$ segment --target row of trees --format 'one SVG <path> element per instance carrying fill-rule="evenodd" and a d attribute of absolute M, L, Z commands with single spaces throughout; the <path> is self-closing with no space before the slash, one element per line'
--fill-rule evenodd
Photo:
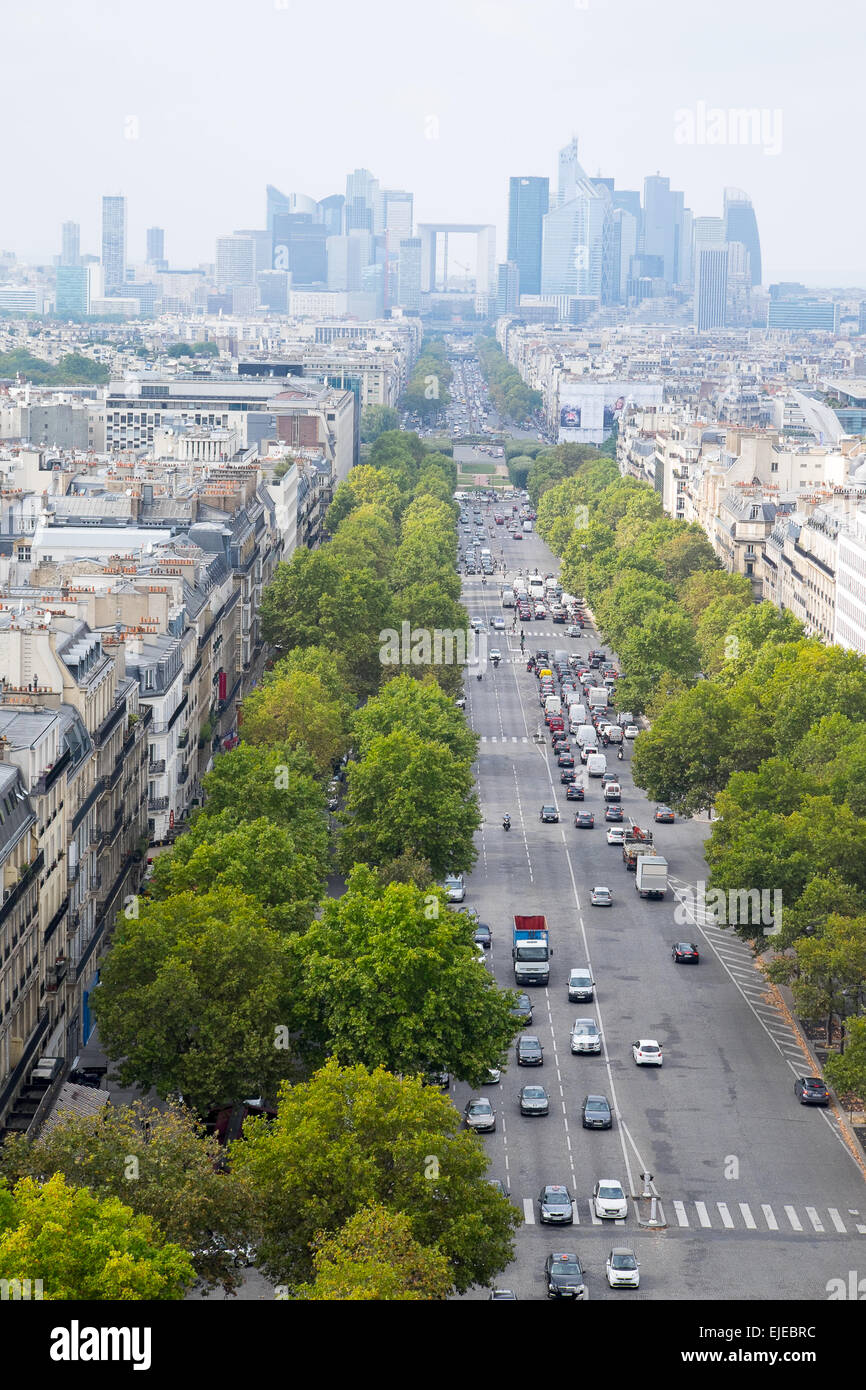
<path fill-rule="evenodd" d="M 499 415 L 504 419 L 519 422 L 525 420 L 542 407 L 542 397 L 540 392 L 526 386 L 519 374 L 504 355 L 496 339 L 488 336 L 480 336 L 474 341 L 481 368 L 493 403 Z"/>
<path fill-rule="evenodd" d="M 3 1168 L 6 1209 L 0 1200 L 0 1277 L 19 1277 L 26 1253 L 68 1198 L 68 1184 L 86 1188 L 79 1258 L 51 1288 L 98 1290 L 106 1267 L 105 1240 L 127 1224 L 143 1267 L 124 1267 L 121 1297 L 178 1297 L 194 1278 L 232 1289 L 238 1276 L 231 1252 L 252 1245 L 263 1268 L 294 1297 L 434 1297 L 487 1280 L 509 1259 L 515 1212 L 483 1179 L 488 1160 L 447 1099 L 415 1078 L 446 1069 L 477 1085 L 501 1059 L 514 1034 L 513 999 L 477 961 L 471 920 L 450 910 L 434 878 L 472 863 L 478 810 L 470 769 L 478 744 L 449 692 L 456 670 L 427 663 L 396 669 L 379 661 L 379 627 L 443 616 L 465 633 L 466 616 L 458 601 L 453 465 L 410 436 L 384 434 L 371 447 L 370 462 L 339 487 L 327 520 L 331 539 L 315 553 L 299 552 L 278 572 L 261 612 L 278 657 L 262 686 L 244 703 L 241 745 L 220 757 L 205 780 L 205 803 L 189 831 L 157 862 L 146 897 L 126 907 L 91 999 L 102 1038 L 124 1084 L 137 1084 L 172 1102 L 166 1116 L 131 1108 L 89 1121 L 68 1121 L 36 1145 L 18 1144 Z M 208 1112 L 253 1095 L 273 1098 L 277 1119 L 248 1126 L 246 1139 L 222 1156 L 201 1125 Z M 347 877 L 341 896 L 326 894 L 334 854 L 324 807 L 325 783 L 350 749 L 344 809 L 338 818 L 337 858 Z"/>
<path fill-rule="evenodd" d="M 79 352 L 64 354 L 55 365 L 31 353 L 25 347 L 0 354 L 0 377 L 13 377 L 17 375 L 34 384 L 45 385 L 104 384 L 109 381 L 109 372 L 106 366 Z"/>
<path fill-rule="evenodd" d="M 760 953 L 772 948 L 776 956 L 766 967 L 769 978 L 790 983 L 802 1017 L 826 1022 L 828 1037 L 840 1032 L 846 1055 L 827 1061 L 828 1077 L 866 1099 L 866 685 L 866 663 L 855 653 L 808 638 L 798 620 L 766 603 L 754 604 L 748 578 L 721 571 L 701 529 L 664 516 L 656 493 L 635 479 L 620 478 L 612 462 L 584 463 L 562 483 L 530 478 L 540 494 L 538 529 L 561 556 L 564 587 L 585 594 L 606 639 L 617 649 L 626 673 L 616 689 L 619 706 L 649 713 L 653 724 L 635 745 L 634 778 L 651 796 L 687 814 L 714 808 L 719 813 L 706 848 L 710 887 L 745 909 L 727 913 L 727 922 Z M 782 903 L 781 923 L 757 907 L 762 892 L 764 902 Z"/>
<path fill-rule="evenodd" d="M 425 423 L 435 419 L 450 402 L 450 384 L 453 376 L 446 344 L 443 339 L 426 339 L 421 354 L 416 361 L 409 381 L 400 401 L 400 405 L 404 411 L 419 416 Z"/>

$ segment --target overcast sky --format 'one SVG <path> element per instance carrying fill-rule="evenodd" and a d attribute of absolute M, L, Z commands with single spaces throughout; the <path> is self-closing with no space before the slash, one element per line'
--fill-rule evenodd
<path fill-rule="evenodd" d="M 556 151 L 575 133 L 586 172 L 614 176 L 618 187 L 639 188 L 648 173 L 668 174 L 696 215 L 719 215 L 724 185 L 742 186 L 753 198 L 762 241 L 765 281 L 800 278 L 815 285 L 866 285 L 863 172 L 856 154 L 863 129 L 862 74 L 866 7 L 843 0 L 730 0 L 711 6 L 688 0 L 392 0 L 148 0 L 32 0 L 5 8 L 2 26 L 4 174 L 0 203 L 0 246 L 30 260 L 58 253 L 63 219 L 82 223 L 82 250 L 98 252 L 100 197 L 121 192 L 128 198 L 128 258 L 143 260 L 145 227 L 163 225 L 170 263 L 182 266 L 213 259 L 215 236 L 264 223 L 264 184 L 319 197 L 344 190 L 347 170 L 367 166 L 385 186 L 414 190 L 416 219 L 498 223 L 497 259 L 504 259 L 508 175 L 556 173 Z M 719 134 L 718 112 L 754 107 L 764 112 L 764 135 L 747 145 L 726 125 L 727 143 L 699 143 L 701 103 Z"/>

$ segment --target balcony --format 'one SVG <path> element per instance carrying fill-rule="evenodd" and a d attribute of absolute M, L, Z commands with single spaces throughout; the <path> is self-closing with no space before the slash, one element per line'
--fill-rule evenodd
<path fill-rule="evenodd" d="M 165 773 L 166 765 L 166 759 L 162 759 L 155 762 L 148 763 L 147 770 L 149 776 L 158 776 Z"/>
<path fill-rule="evenodd" d="M 169 809 L 170 797 L 167 795 L 155 798 L 148 798 L 148 812 L 152 814 L 164 812 Z"/>
<path fill-rule="evenodd" d="M 178 781 L 179 785 L 183 785 L 187 782 L 189 775 L 189 770 L 187 766 L 184 766 L 180 771 L 178 775 Z"/>

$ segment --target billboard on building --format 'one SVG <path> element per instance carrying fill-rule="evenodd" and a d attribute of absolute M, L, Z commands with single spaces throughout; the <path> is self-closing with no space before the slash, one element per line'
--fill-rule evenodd
<path fill-rule="evenodd" d="M 572 442 L 602 444 L 619 421 L 626 404 L 645 405 L 661 404 L 663 397 L 663 383 L 585 380 L 577 379 L 560 381 L 559 392 L 559 421 L 558 442 Z"/>

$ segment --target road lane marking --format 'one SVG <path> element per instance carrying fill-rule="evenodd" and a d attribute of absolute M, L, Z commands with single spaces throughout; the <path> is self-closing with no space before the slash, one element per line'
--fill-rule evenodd
<path fill-rule="evenodd" d="M 784 1209 L 793 1230 L 801 1232 L 803 1229 L 796 1212 L 793 1206 L 785 1205 Z"/>
<path fill-rule="evenodd" d="M 711 1228 L 711 1223 L 706 1206 L 702 1201 L 696 1201 L 695 1206 L 700 1223 L 703 1228 Z"/>
<path fill-rule="evenodd" d="M 778 1231 L 778 1224 L 771 1206 L 766 1204 L 762 1204 L 761 1210 L 769 1230 Z"/>
<path fill-rule="evenodd" d="M 531 1198 L 523 1198 L 524 1218 L 526 1224 L 535 1224 L 535 1219 L 534 1204 Z"/>
<path fill-rule="evenodd" d="M 828 1213 L 838 1233 L 846 1233 L 846 1228 L 838 1210 L 833 1208 L 829 1208 Z"/>
<path fill-rule="evenodd" d="M 816 1233 L 824 1233 L 824 1227 L 820 1220 L 816 1209 L 810 1206 L 806 1206 L 805 1211 Z"/>
<path fill-rule="evenodd" d="M 716 1205 L 722 1220 L 723 1226 L 727 1229 L 732 1229 L 734 1225 L 733 1219 L 728 1208 L 726 1203 L 717 1201 Z"/>
<path fill-rule="evenodd" d="M 684 1203 L 678 1200 L 673 1200 L 673 1207 L 679 1226 L 684 1227 L 689 1227 L 689 1222 Z"/>
<path fill-rule="evenodd" d="M 742 1202 L 738 1205 L 747 1229 L 753 1230 L 757 1229 L 757 1226 L 748 1204 Z"/>

